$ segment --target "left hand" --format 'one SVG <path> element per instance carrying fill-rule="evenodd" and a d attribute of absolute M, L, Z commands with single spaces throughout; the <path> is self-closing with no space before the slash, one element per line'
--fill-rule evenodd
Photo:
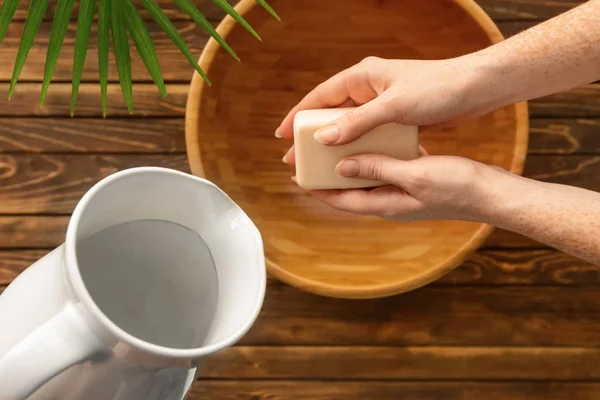
<path fill-rule="evenodd" d="M 374 188 L 329 190 L 307 190 L 309 194 L 331 206 L 339 210 L 366 215 L 375 215 L 386 219 L 400 221 L 435 220 L 453 220 L 484 221 L 493 201 L 495 190 L 503 190 L 494 183 L 505 180 L 497 178 L 506 176 L 509 172 L 464 158 L 452 156 L 428 156 L 422 148 L 422 157 L 416 160 L 404 161 L 381 155 L 369 154 L 361 154 L 347 157 L 338 164 L 336 171 L 343 176 L 375 180 L 387 183 L 387 185 Z"/>

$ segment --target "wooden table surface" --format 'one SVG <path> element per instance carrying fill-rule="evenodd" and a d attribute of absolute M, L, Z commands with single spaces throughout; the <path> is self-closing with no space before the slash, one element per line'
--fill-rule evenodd
<path fill-rule="evenodd" d="M 600 399 L 600 268 L 514 234 L 497 230 L 486 246 L 455 271 L 425 288 L 391 298 L 368 301 L 345 301 L 314 296 L 270 280 L 264 309 L 253 329 L 238 345 L 206 360 L 189 398 L 240 400 L 342 399 L 495 400 L 503 399 L 586 400 Z M 134 84 L 134 116 L 128 115 L 118 88 L 114 63 L 110 73 L 109 118 L 101 119 L 95 37 L 91 44 L 75 119 L 69 118 L 70 78 L 75 28 L 72 24 L 43 110 L 38 104 L 51 16 L 47 16 L 25 66 L 12 101 L 5 100 L 28 2 L 24 1 L 0 49 L 0 213 L 0 291 L 34 261 L 62 242 L 70 213 L 83 193 L 101 178 L 124 168 L 146 165 L 162 166 L 188 171 L 184 137 L 184 109 L 192 68 L 155 24 L 150 24 L 170 95 L 162 101 L 136 53 L 132 52 Z M 531 124 L 530 150 L 525 176 L 600 191 L 600 83 L 530 102 Z M 507 37 L 576 5 L 580 1 L 506 0 L 479 0 Z M 198 57 L 207 36 L 176 10 L 168 0 L 162 0 L 183 36 Z M 216 23 L 222 15 L 209 0 L 196 0 Z"/>

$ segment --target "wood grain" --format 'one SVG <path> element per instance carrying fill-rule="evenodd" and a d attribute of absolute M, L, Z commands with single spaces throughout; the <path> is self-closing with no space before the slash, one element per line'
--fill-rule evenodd
<path fill-rule="evenodd" d="M 21 117 L 23 118 L 6 118 L 0 121 L 0 153 L 50 153 L 54 152 L 77 153 L 185 153 L 184 128 L 184 122 L 182 118 L 162 119 L 158 120 L 154 119 L 131 118 L 119 119 L 77 119 L 33 118 Z"/>
<path fill-rule="evenodd" d="M 595 347 L 600 345 L 600 299 L 595 288 L 539 287 L 463 287 L 458 290 L 453 287 L 426 287 L 400 295 L 376 300 L 349 301 L 314 296 L 285 285 L 269 288 L 265 304 L 257 322 L 241 343 L 248 344 L 320 345 L 326 343 L 336 345 L 414 345 L 491 346 L 572 346 Z"/>
<path fill-rule="evenodd" d="M 596 286 L 600 284 L 600 267 L 580 260 L 574 257 L 558 251 L 547 249 L 519 249 L 487 250 L 483 249 L 473 254 L 459 267 L 432 284 L 433 286 L 450 285 L 553 285 Z"/>
<path fill-rule="evenodd" d="M 25 249 L 54 248 L 64 241 L 67 226 L 69 217 L 65 216 L 37 216 L 33 217 L 21 216 L 10 216 L 0 215 L 0 248 L 5 249 L 23 248 Z"/>
<path fill-rule="evenodd" d="M 21 117 L 3 119 L 0 124 L 0 153 L 19 153 L 23 152 L 44 153 L 50 152 L 93 153 L 107 152 L 112 153 L 185 153 L 184 128 L 183 118 L 143 119 L 136 118 L 118 119 L 91 119 L 50 118 L 46 119 Z M 600 119 L 545 119 L 531 118 L 530 141 L 528 149 L 529 154 L 543 155 L 570 154 L 600 154 Z"/>
<path fill-rule="evenodd" d="M 178 49 L 155 22 L 148 21 L 147 26 L 157 52 L 164 80 L 168 82 L 188 82 L 191 78 L 194 71 L 192 67 Z M 27 61 L 20 75 L 20 80 L 32 82 L 43 80 L 45 59 L 52 21 L 44 21 L 41 26 L 33 46 L 28 55 Z M 9 82 L 12 75 L 12 66 L 16 57 L 23 29 L 24 22 L 15 22 L 10 25 L 5 37 L 0 47 L 0 58 L 10 63 L 10 67 L 0 68 L 0 82 Z M 52 79 L 53 82 L 71 82 L 76 26 L 75 20 L 69 26 Z M 191 21 L 185 20 L 174 22 L 176 29 L 186 42 L 194 55 L 199 56 L 208 39 L 208 34 L 201 28 Z M 98 82 L 97 42 L 97 25 L 93 24 L 82 80 L 90 82 Z M 132 47 L 131 55 L 132 77 L 135 82 L 152 82 L 146 68 L 134 48 Z M 524 20 L 514 22 L 501 22 L 497 25 L 506 37 L 512 36 L 538 23 Z M 114 60 L 114 55 L 112 50 L 109 54 L 109 81 L 119 81 Z"/>
<path fill-rule="evenodd" d="M 312 295 L 287 285 L 271 284 L 258 320 L 239 344 L 243 345 L 282 346 L 470 346 L 537 346 L 600 347 L 600 301 L 597 288 L 533 287 L 460 287 L 426 287 L 399 295 L 382 299 L 358 301 L 328 298 Z"/>
<path fill-rule="evenodd" d="M 533 286 L 544 285 L 579 286 L 600 286 L 600 266 L 593 265 L 561 252 L 549 249 L 519 249 L 487 250 L 483 249 L 473 254 L 459 267 L 431 284 L 432 287 L 478 285 L 518 285 Z M 35 250 L 6 250 L 0 251 L 0 285 L 7 285 L 21 272 L 35 261 L 47 253 L 48 249 L 37 249 Z M 57 245 L 64 239 L 63 231 L 57 230 L 55 240 Z M 271 278 L 269 284 L 276 285 L 283 283 Z M 42 234 L 46 231 L 42 228 Z"/>
<path fill-rule="evenodd" d="M 530 120 L 530 131 L 529 154 L 591 154 L 600 153 L 600 120 L 596 119 L 540 119 L 534 118 Z"/>
<path fill-rule="evenodd" d="M 483 400 L 594 400 L 600 397 L 600 383 L 571 383 L 537 382 L 524 383 L 442 382 L 339 382 L 322 381 L 316 382 L 292 381 L 277 381 L 273 382 L 257 381 L 196 381 L 186 400 L 337 400 L 341 399 L 362 400 Z"/>
<path fill-rule="evenodd" d="M 0 155 L 0 202 L 5 208 L 0 207 L 0 212 L 5 214 L 14 213 L 20 214 L 35 213 L 70 213 L 84 193 L 93 185 L 104 177 L 123 169 L 141 166 L 160 166 L 189 172 L 186 155 L 167 155 L 163 156 L 151 155 L 59 155 Z"/>
<path fill-rule="evenodd" d="M 0 249 L 0 285 L 7 285 L 13 280 L 23 271 L 33 263 L 48 253 L 48 250 L 23 250 L 1 251 Z"/>
<path fill-rule="evenodd" d="M 477 0 L 477 2 L 495 21 L 510 20 L 528 20 L 545 19 L 553 17 L 570 9 L 582 3 L 582 0 L 562 0 L 558 1 L 536 0 Z M 193 3 L 204 13 L 206 17 L 212 20 L 219 20 L 224 16 L 224 12 L 217 6 L 209 0 L 197 0 Z M 181 12 L 173 3 L 168 0 L 158 0 L 157 3 L 164 9 L 166 14 L 173 20 L 188 19 L 187 15 Z M 15 20 L 24 20 L 27 14 L 27 2 L 21 2 L 18 10 L 15 16 Z M 141 12 L 142 16 L 146 19 L 150 19 L 150 17 L 140 5 L 139 0 L 134 0 Z M 49 9 L 53 9 L 56 0 L 53 0 Z M 238 2 L 235 0 L 228 0 L 232 5 Z M 51 17 L 50 11 L 46 17 L 49 20 Z M 75 18 L 77 9 L 77 4 L 73 15 Z"/>
<path fill-rule="evenodd" d="M 39 97 L 41 89 L 41 83 L 19 83 L 11 100 L 7 100 L 8 84 L 2 83 L 0 87 L 0 117 L 23 117 L 40 116 L 49 117 L 53 116 L 64 117 L 69 116 L 71 91 L 71 85 L 66 83 L 55 83 L 50 86 L 43 110 L 39 108 Z M 154 85 L 141 83 L 133 86 L 133 109 L 135 117 L 183 117 L 188 91 L 188 84 L 166 84 L 168 95 L 164 100 Z M 77 105 L 75 117 L 102 117 L 100 97 L 100 87 L 98 83 L 85 83 L 80 86 Z M 120 84 L 108 84 L 108 93 L 107 116 L 129 116 L 119 85 Z"/>
<path fill-rule="evenodd" d="M 48 248 L 53 248 L 62 243 L 67 224 L 69 219 L 68 215 L 5 215 L 0 217 L 0 249 L 25 248 L 29 249 Z M 496 229 L 483 248 L 517 248 L 544 247 L 543 245 L 517 234 L 499 229 Z M 7 229 L 7 233 L 2 231 Z"/>
<path fill-rule="evenodd" d="M 226 350 L 214 356 L 208 357 L 202 365 L 199 374 L 199 379 L 281 379 L 304 380 L 308 379 L 351 380 L 509 380 L 521 381 L 536 380 L 600 380 L 600 371 L 597 367 L 597 362 L 600 357 L 600 349 L 578 348 L 513 348 L 431 347 L 348 347 L 342 346 L 326 347 L 304 346 L 282 347 L 256 347 L 238 346 Z"/>
<path fill-rule="evenodd" d="M 161 155 L 141 155 L 126 154 L 122 155 L 46 154 L 2 154 L 0 158 L 0 214 L 14 213 L 19 214 L 59 213 L 66 214 L 71 212 L 79 198 L 95 183 L 105 176 L 122 169 L 147 165 L 162 166 L 190 172 L 185 154 Z M 600 156 L 556 156 L 538 155 L 529 157 L 525 169 L 525 176 L 549 182 L 569 184 L 592 190 L 600 190 Z"/>
<path fill-rule="evenodd" d="M 189 81 L 194 71 L 192 66 L 179 50 L 155 22 L 149 22 L 147 26 L 157 52 L 162 74 L 165 81 Z M 39 81 L 43 80 L 45 60 L 52 22 L 47 21 L 42 23 L 34 44 L 28 55 L 27 60 L 20 76 L 21 81 Z M 24 22 L 16 22 L 10 25 L 7 33 L 0 47 L 0 57 L 6 64 L 11 63 L 0 69 L 0 81 L 10 82 L 16 57 L 23 29 Z M 71 82 L 74 51 L 75 35 L 77 23 L 73 21 L 69 26 L 53 76 L 53 82 Z M 197 59 L 209 37 L 204 30 L 191 21 L 182 21 L 173 23 L 177 30 Z M 97 24 L 93 23 L 89 46 L 82 78 L 85 81 L 98 81 Z M 134 46 L 131 42 L 131 53 L 132 79 L 137 82 L 152 82 L 147 70 Z M 109 54 L 109 80 L 118 82 L 118 77 L 113 50 Z"/>
<path fill-rule="evenodd" d="M 19 83 L 11 101 L 7 100 L 8 84 L 0 82 L 0 117 L 52 116 L 63 117 L 69 116 L 71 89 L 71 85 L 67 83 L 53 83 L 50 87 L 44 109 L 39 108 L 40 83 Z M 593 118 L 600 117 L 600 84 L 591 84 L 565 92 L 530 101 L 530 115 L 534 118 Z M 165 117 L 184 117 L 189 84 L 167 84 L 168 97 L 163 100 L 155 86 L 148 83 L 137 83 L 133 88 L 134 117 L 144 116 Z M 83 83 L 80 88 L 76 116 L 101 117 L 99 83 Z M 109 84 L 108 116 L 129 116 L 118 83 Z M 264 123 L 270 127 L 280 119 L 272 118 Z M 264 133 L 272 137 L 272 131 Z M 247 77 L 250 82 L 253 77 Z M 311 89 L 306 87 L 306 91 Z"/>

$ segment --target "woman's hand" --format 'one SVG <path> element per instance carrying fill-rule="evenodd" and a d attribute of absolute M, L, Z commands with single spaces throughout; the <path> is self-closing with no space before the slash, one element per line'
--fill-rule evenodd
<path fill-rule="evenodd" d="M 384 182 L 388 185 L 366 189 L 322 190 L 309 190 L 310 194 L 337 209 L 364 215 L 376 215 L 386 219 L 403 221 L 430 220 L 447 220 L 454 219 L 476 221 L 484 220 L 490 201 L 488 185 L 495 180 L 495 175 L 509 174 L 498 169 L 465 158 L 450 156 L 427 156 L 422 148 L 422 158 L 409 161 L 403 161 L 381 155 L 363 154 L 347 157 L 338 164 L 336 170 L 341 176 L 375 180 Z"/>
<path fill-rule="evenodd" d="M 495 108 L 479 98 L 486 91 L 474 90 L 478 75 L 464 58 L 430 61 L 404 60 L 389 60 L 370 57 L 332 77 L 315 88 L 289 112 L 276 132 L 276 136 L 291 139 L 293 135 L 293 118 L 298 111 L 305 109 L 330 108 L 342 106 L 359 106 L 354 112 L 348 113 L 316 133 L 316 138 L 324 144 L 335 145 L 348 143 L 380 125 L 391 122 L 409 125 L 430 125 L 449 122 L 458 118 L 477 114 Z M 294 164 L 293 148 L 286 157 L 288 163 Z"/>

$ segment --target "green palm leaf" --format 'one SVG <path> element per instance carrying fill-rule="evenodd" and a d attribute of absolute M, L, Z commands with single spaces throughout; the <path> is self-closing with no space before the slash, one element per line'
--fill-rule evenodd
<path fill-rule="evenodd" d="M 1 43 L 7 31 L 9 25 L 15 13 L 19 3 L 19 0 L 4 0 L 0 14 L 0 43 Z"/>
<path fill-rule="evenodd" d="M 86 57 L 93 18 L 96 5 L 95 0 L 81 0 L 78 18 L 73 64 L 73 75 L 72 86 L 71 105 L 70 116 L 74 115 L 77 97 Z"/>
<path fill-rule="evenodd" d="M 216 31 L 209 22 L 192 3 L 190 0 L 173 0 L 181 10 L 187 14 L 199 25 L 207 32 L 233 57 L 238 61 L 240 61 L 239 58 L 225 41 Z"/>
<path fill-rule="evenodd" d="M 42 20 L 48 6 L 48 0 L 31 0 L 30 5 L 25 23 L 23 33 L 18 51 L 16 60 L 11 79 L 8 98 L 11 99 L 19 76 L 23 68 L 24 64 Z"/>
<path fill-rule="evenodd" d="M 69 22 L 72 12 L 74 0 L 58 0 L 54 15 L 47 52 L 40 104 L 40 108 L 42 109 L 51 80 L 60 52 L 68 27 Z"/>
<path fill-rule="evenodd" d="M 105 118 L 107 111 L 107 101 L 109 42 L 112 34 L 113 48 L 115 56 L 120 87 L 129 112 L 133 113 L 132 86 L 132 76 L 129 41 L 130 36 L 147 70 L 164 98 L 167 93 L 156 50 L 145 24 L 132 0 L 80 0 L 74 53 L 70 115 L 74 114 L 87 53 L 95 9 L 98 1 L 98 64 L 102 112 Z M 54 13 L 44 71 L 40 101 L 40 108 L 44 105 L 61 50 L 68 28 L 75 0 L 58 0 Z M 30 50 L 48 7 L 50 0 L 31 0 L 12 74 L 8 97 L 11 99 Z M 144 7 L 186 58 L 207 83 L 211 84 L 207 75 L 200 67 L 194 56 L 177 30 L 155 0 L 141 0 Z M 172 0 L 175 4 L 210 35 L 216 42 L 236 60 L 241 61 L 237 55 L 194 4 L 192 0 Z M 0 10 L 0 44 L 4 38 L 18 6 L 20 0 L 4 0 Z M 229 4 L 228 0 L 213 0 L 258 40 L 262 40 L 258 34 L 238 12 Z M 280 18 L 266 0 L 255 0 L 270 14 L 280 22 Z"/>
<path fill-rule="evenodd" d="M 160 68 L 156 51 L 147 29 L 134 4 L 129 0 L 118 0 L 122 2 L 122 7 L 125 11 L 127 18 L 128 30 L 139 54 L 153 80 L 159 89 L 163 98 L 167 96 L 167 93 Z"/>
<path fill-rule="evenodd" d="M 126 23 L 124 19 L 124 13 L 123 0 L 101 0 L 108 2 L 111 13 L 111 27 L 115 57 L 121 90 L 125 100 L 129 113 L 133 113 L 132 100 L 132 80 L 131 65 Z"/>
<path fill-rule="evenodd" d="M 260 5 L 275 18 L 277 19 L 275 20 L 281 21 L 281 19 L 279 16 L 271 6 L 264 0 L 256 0 L 256 2 Z"/>
<path fill-rule="evenodd" d="M 101 91 L 102 114 L 106 118 L 107 100 L 108 65 L 109 34 L 110 24 L 110 5 L 109 0 L 100 0 L 98 8 L 98 60 L 99 76 Z"/>
<path fill-rule="evenodd" d="M 203 78 L 209 86 L 212 84 L 204 72 L 200 67 L 183 39 L 179 34 L 177 30 L 155 1 L 156 0 L 142 0 L 142 4 L 161 28 L 177 46 L 182 53 Z"/>
<path fill-rule="evenodd" d="M 231 16 L 242 26 L 254 36 L 257 40 L 262 40 L 258 34 L 247 22 L 226 0 L 214 0 L 219 6 Z"/>

